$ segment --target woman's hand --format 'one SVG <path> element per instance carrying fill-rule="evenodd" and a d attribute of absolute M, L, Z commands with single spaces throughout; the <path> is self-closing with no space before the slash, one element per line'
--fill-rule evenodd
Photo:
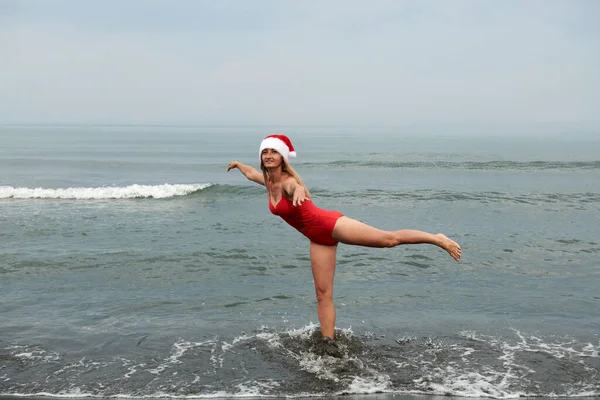
<path fill-rule="evenodd" d="M 237 161 L 231 161 L 227 168 L 227 172 L 233 169 L 237 169 L 248 179 L 258 184 L 265 185 L 263 174 L 254 168 L 250 166 L 244 164 Z"/>
<path fill-rule="evenodd" d="M 310 201 L 310 199 L 307 195 L 305 188 L 302 186 L 298 185 L 295 189 L 293 194 L 293 198 L 292 202 L 294 207 L 300 206 L 304 201 Z"/>
<path fill-rule="evenodd" d="M 227 168 L 227 172 L 229 172 L 231 169 L 238 168 L 239 163 L 237 161 L 233 161 L 231 162 L 230 162 Z"/>

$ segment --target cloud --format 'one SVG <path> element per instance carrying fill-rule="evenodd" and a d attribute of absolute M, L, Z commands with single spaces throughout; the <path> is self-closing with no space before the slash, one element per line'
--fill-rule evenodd
<path fill-rule="evenodd" d="M 151 123 L 316 124 L 392 124 L 436 122 L 463 122 L 467 123 L 581 121 L 598 122 L 600 83 L 596 71 L 600 69 L 600 34 L 595 22 L 600 9 L 595 2 L 579 1 L 482 2 L 318 1 L 291 2 L 271 1 L 236 2 L 180 1 L 175 8 L 172 2 L 148 1 L 84 3 L 74 1 L 24 2 L 9 7 L 0 26 L 0 87 L 0 122 Z"/>

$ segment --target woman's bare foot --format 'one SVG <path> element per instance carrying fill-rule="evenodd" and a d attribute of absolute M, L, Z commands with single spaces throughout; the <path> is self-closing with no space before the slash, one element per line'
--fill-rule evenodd
<path fill-rule="evenodd" d="M 462 250 L 459 244 L 449 238 L 443 234 L 436 234 L 435 236 L 439 238 L 440 242 L 439 246 L 445 250 L 458 262 L 459 262 L 462 254 Z"/>

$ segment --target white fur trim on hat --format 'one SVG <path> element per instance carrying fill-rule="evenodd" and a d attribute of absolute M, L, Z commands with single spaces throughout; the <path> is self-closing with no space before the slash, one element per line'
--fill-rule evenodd
<path fill-rule="evenodd" d="M 282 156 L 287 162 L 291 158 L 296 158 L 296 153 L 294 150 L 290 151 L 290 149 L 286 143 L 282 140 L 276 137 L 268 136 L 261 143 L 259 151 L 259 158 L 264 149 L 270 148 L 275 150 L 282 155 Z"/>

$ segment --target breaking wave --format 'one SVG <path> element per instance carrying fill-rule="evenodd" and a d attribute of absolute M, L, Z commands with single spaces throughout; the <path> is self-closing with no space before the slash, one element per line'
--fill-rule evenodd
<path fill-rule="evenodd" d="M 61 188 L 56 189 L 50 188 L 29 188 L 5 186 L 0 186 L 0 199 L 5 199 L 9 198 L 18 199 L 75 199 L 79 200 L 102 199 L 122 199 L 145 198 L 155 198 L 160 199 L 181 196 L 185 196 L 206 189 L 214 184 L 173 184 L 151 185 L 142 185 L 136 184 L 122 187 L 116 186 L 91 187 Z"/>

